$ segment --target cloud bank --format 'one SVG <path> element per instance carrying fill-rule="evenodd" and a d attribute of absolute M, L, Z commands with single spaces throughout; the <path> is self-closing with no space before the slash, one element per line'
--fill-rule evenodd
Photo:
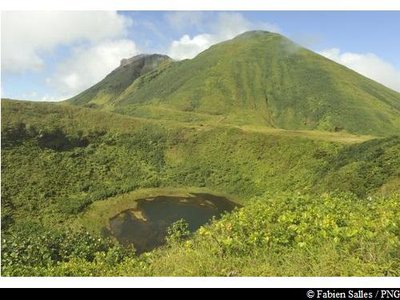
<path fill-rule="evenodd" d="M 118 38 L 124 36 L 131 20 L 120 15 L 115 12 L 102 12 L 98 11 L 90 12 L 72 12 L 51 11 L 47 12 L 3 12 L 1 20 L 2 33 L 1 37 L 2 47 L 2 69 L 6 72 L 21 72 L 29 70 L 38 70 L 43 67 L 44 61 L 43 57 L 59 46 L 64 46 L 79 42 L 87 41 L 95 43 L 105 39 L 114 38 Z"/>
<path fill-rule="evenodd" d="M 394 66 L 372 53 L 359 53 L 343 52 L 337 48 L 322 50 L 318 53 L 357 72 L 386 86 L 392 89 L 400 92 L 400 70 L 395 68 Z"/>
<path fill-rule="evenodd" d="M 70 97 L 98 82 L 107 74 L 118 66 L 122 58 L 131 57 L 139 53 L 135 43 L 130 40 L 121 39 L 114 41 L 105 41 L 94 45 L 90 47 L 81 47 L 74 49 L 72 56 L 68 59 L 59 65 L 54 75 L 46 80 L 48 83 L 53 86 L 65 97 Z"/>
<path fill-rule="evenodd" d="M 82 12 L 50 11 L 48 12 L 3 12 L 2 17 L 2 34 L 1 38 L 2 46 L 2 72 L 6 73 L 21 74 L 27 72 L 38 72 L 50 67 L 54 70 L 46 79 L 46 84 L 54 88 L 58 98 L 67 98 L 89 87 L 94 84 L 119 65 L 121 58 L 129 57 L 138 53 L 135 43 L 125 38 L 132 23 L 131 19 L 112 11 L 96 11 Z M 63 53 L 59 61 L 51 65 L 47 58 L 61 49 Z"/>

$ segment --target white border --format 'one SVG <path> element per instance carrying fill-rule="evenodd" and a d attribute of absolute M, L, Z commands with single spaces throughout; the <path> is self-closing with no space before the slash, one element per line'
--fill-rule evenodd
<path fill-rule="evenodd" d="M 400 10 L 400 2 L 395 0 L 327 0 L 253 0 L 249 1 L 243 0 L 146 0 L 84 0 L 80 1 L 68 0 L 2 0 L 0 6 L 0 10 Z"/>
<path fill-rule="evenodd" d="M 27 278 L 20 277 L 8 278 L 2 277 L 0 283 L 0 287 L 7 287 L 16 288 L 20 287 L 35 288 L 45 288 L 49 287 L 66 288 L 81 288 L 85 287 L 94 288 L 107 288 L 111 287 L 120 288 L 130 287 L 139 288 L 177 288 L 181 287 L 200 288 L 272 288 L 344 288 L 399 288 L 399 278 L 391 277 L 384 278 L 370 277 L 241 277 L 180 277 L 81 277 L 69 278 L 59 277 Z"/>
<path fill-rule="evenodd" d="M 65 278 L 61 277 L 55 278 L 13 278 L 1 277 L 0 282 L 0 287 L 29 287 L 33 288 L 46 287 L 146 287 L 150 288 L 159 287 L 228 287 L 235 288 L 246 287 L 303 288 L 372 288 L 376 287 L 387 288 L 398 288 L 400 279 L 395 277 L 248 277 L 238 278 L 202 277 L 153 277 L 89 278 L 78 277 L 74 278 Z M 80 1 L 62 0 L 2 0 L 0 4 L 0 10 L 129 10 L 304 10 L 400 10 L 400 1 L 390 0 L 333 0 L 329 1 L 325 0 L 254 0 L 250 1 L 240 0 L 108 0 L 84 0 Z"/>

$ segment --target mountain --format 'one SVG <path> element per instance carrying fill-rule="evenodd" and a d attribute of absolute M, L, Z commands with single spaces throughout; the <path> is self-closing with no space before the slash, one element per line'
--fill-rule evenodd
<path fill-rule="evenodd" d="M 1 99 L 1 276 L 400 276 L 400 136 L 376 137 L 400 133 L 399 94 L 319 55 L 297 45 L 280 35 L 258 31 L 247 33 L 212 47 L 191 60 L 177 61 L 162 55 L 142 55 L 122 60 L 120 66 L 99 83 L 66 102 L 55 103 Z M 186 199 L 190 195 L 208 195 L 220 200 L 222 196 L 244 206 L 213 220 L 189 235 L 190 219 Z M 113 229 L 113 221 L 140 225 L 139 229 L 130 227 L 120 230 L 128 235 L 139 232 L 141 236 L 164 237 L 167 224 L 166 246 L 139 256 L 133 248 L 118 244 L 119 229 Z M 164 206 L 147 214 L 138 204 L 145 198 L 148 205 L 157 198 L 174 199 L 176 207 Z M 203 220 L 203 209 L 211 209 L 206 200 L 195 205 L 202 208 L 190 216 Z M 182 219 L 171 225 L 170 215 Z"/>
<path fill-rule="evenodd" d="M 133 82 L 141 76 L 153 71 L 159 67 L 169 63 L 171 60 L 168 56 L 155 54 L 149 55 L 141 54 L 128 59 L 123 59 L 119 67 L 114 70 L 101 81 L 95 85 L 69 100 L 71 103 L 79 105 L 87 105 L 93 107 L 99 107 L 111 105 L 115 99 L 119 97 L 121 93 L 125 91 L 131 84 Z"/>
<path fill-rule="evenodd" d="M 146 56 L 136 59 L 134 63 L 119 67 L 98 84 L 70 100 L 73 104 L 99 104 L 117 112 L 139 116 L 158 118 L 166 111 L 174 111 L 167 117 L 175 119 L 175 113 L 204 114 L 230 123 L 259 125 L 287 129 L 315 129 L 331 131 L 345 131 L 362 134 L 385 135 L 398 133 L 400 129 L 400 94 L 349 69 L 298 45 L 279 34 L 262 31 L 252 31 L 240 35 L 231 40 L 216 44 L 192 59 L 175 62 L 164 56 Z M 137 68 L 148 58 L 158 60 L 149 68 Z M 110 88 L 110 82 L 119 89 Z"/>

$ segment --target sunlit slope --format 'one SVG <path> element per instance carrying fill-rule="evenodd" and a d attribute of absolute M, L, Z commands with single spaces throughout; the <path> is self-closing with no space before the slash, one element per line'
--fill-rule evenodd
<path fill-rule="evenodd" d="M 115 99 L 134 81 L 141 76 L 153 71 L 162 65 L 166 65 L 172 60 L 167 56 L 154 54 L 152 55 L 138 55 L 129 59 L 125 59 L 121 61 L 121 65 L 104 78 L 104 79 L 95 85 L 69 100 L 72 104 L 85 105 L 91 107 L 106 107 L 112 104 Z"/>
<path fill-rule="evenodd" d="M 385 135 L 395 134 L 400 131 L 400 94 L 364 77 L 349 69 L 297 45 L 281 35 L 262 31 L 255 31 L 245 33 L 231 40 L 213 46 L 193 59 L 171 63 L 167 67 L 159 68 L 136 79 L 110 102 L 114 111 L 128 114 L 156 118 L 165 115 L 165 110 L 169 110 L 166 118 L 173 119 L 182 113 L 202 113 L 221 117 L 222 122 L 241 124 L 253 124 L 288 129 L 314 129 L 332 131 L 345 131 L 364 134 Z M 73 102 L 80 103 L 80 96 L 76 96 Z"/>
<path fill-rule="evenodd" d="M 183 122 L 137 118 L 78 106 L 2 100 L 1 156 L 2 164 L 1 176 L 2 276 L 100 276 L 123 275 L 136 276 L 165 275 L 196 276 L 310 276 L 397 276 L 399 268 L 399 227 L 400 137 L 375 138 L 344 133 L 298 130 L 287 130 L 256 126 Z M 137 258 L 131 248 L 122 248 L 101 235 L 109 217 L 130 206 L 138 196 L 189 193 L 196 191 L 225 195 L 246 206 L 183 240 L 175 239 L 165 247 Z"/>
<path fill-rule="evenodd" d="M 142 119 L 92 109 L 46 103 L 20 102 L 2 100 L 2 200 L 3 228 L 13 227 L 15 223 L 23 222 L 33 216 L 58 214 L 57 218 L 43 220 L 50 223 L 81 212 L 92 202 L 112 196 L 143 188 L 158 188 L 181 187 L 190 190 L 196 187 L 237 196 L 245 202 L 252 197 L 266 192 L 275 193 L 286 191 L 316 194 L 337 191 L 351 192 L 361 197 L 378 192 L 399 192 L 398 181 L 400 177 L 400 137 L 379 139 L 335 133 L 292 131 L 277 129 L 255 130 L 238 126 L 214 126 Z"/>

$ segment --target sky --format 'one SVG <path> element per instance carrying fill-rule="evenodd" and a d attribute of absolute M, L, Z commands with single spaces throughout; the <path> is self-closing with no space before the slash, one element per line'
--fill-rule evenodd
<path fill-rule="evenodd" d="M 195 57 L 200 52 L 214 44 L 232 38 L 245 31 L 260 29 L 279 33 L 312 50 L 352 69 L 395 90 L 400 91 L 400 11 L 363 12 L 347 11 L 338 12 L 320 11 L 254 11 L 236 12 L 210 11 L 206 12 L 124 11 L 80 11 L 60 12 L 54 11 L 42 12 L 1 12 L 1 96 L 7 98 L 46 101 L 58 101 L 74 96 L 102 79 L 120 64 L 121 59 L 128 58 L 141 53 L 157 53 L 166 54 L 177 60 Z"/>

